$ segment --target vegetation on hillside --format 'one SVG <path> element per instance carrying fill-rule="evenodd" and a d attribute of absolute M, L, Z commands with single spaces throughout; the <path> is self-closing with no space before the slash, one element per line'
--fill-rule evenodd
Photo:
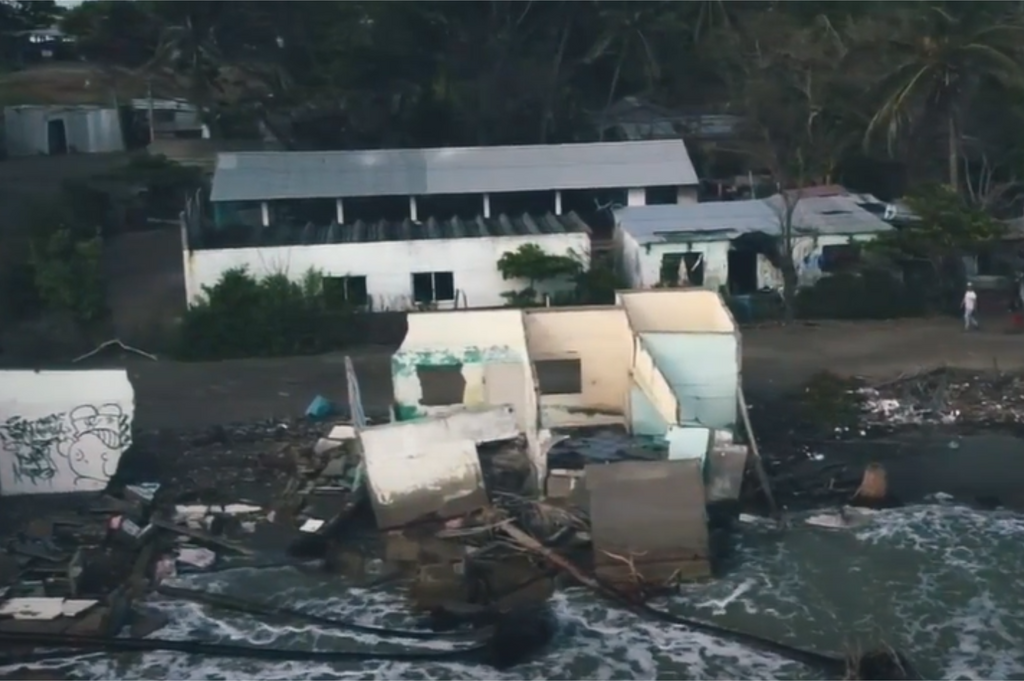
<path fill-rule="evenodd" d="M 800 297 L 792 254 L 796 236 L 793 216 L 806 188 L 834 182 L 887 199 L 906 195 L 923 218 L 874 249 L 893 260 L 925 260 L 938 272 L 947 261 L 999 236 L 996 220 L 1024 212 L 1024 39 L 1024 4 L 999 2 L 781 2 L 774 0 L 667 2 L 474 0 L 467 2 L 291 2 L 249 0 L 178 2 L 88 0 L 62 14 L 50 3 L 1 2 L 0 13 L 24 28 L 44 26 L 58 18 L 84 61 L 109 72 L 129 72 L 144 80 L 180 83 L 215 135 L 239 128 L 271 130 L 289 150 L 555 143 L 616 139 L 614 110 L 626 96 L 674 113 L 703 179 L 749 177 L 783 196 L 778 209 L 781 235 L 768 254 L 782 271 L 787 314 L 822 308 L 847 284 L 854 297 L 900 300 L 893 310 L 917 310 L 920 306 L 881 292 L 889 275 L 844 276 Z M 513 293 L 515 303 L 537 304 L 544 279 L 573 279 L 578 300 L 605 300 L 616 282 L 610 272 L 581 273 L 569 262 L 523 252 L 504 259 L 506 277 L 530 282 L 526 291 Z M 21 280 L 34 281 L 33 295 L 90 316 L 58 288 L 73 274 L 43 260 L 58 253 L 83 271 L 94 252 L 86 242 L 69 246 L 58 230 L 44 246 L 35 239 L 35 258 Z M 165 214 L 173 214 L 179 179 L 149 168 L 172 188 L 151 188 L 148 194 Z M 738 122 L 724 137 L 706 139 L 698 116 L 733 115 Z"/>

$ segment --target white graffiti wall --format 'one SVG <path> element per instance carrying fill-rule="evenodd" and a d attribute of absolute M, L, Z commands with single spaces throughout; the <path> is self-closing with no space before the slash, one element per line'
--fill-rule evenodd
<path fill-rule="evenodd" d="M 76 371 L 0 371 L 0 495 L 12 495 L 98 491 L 104 489 L 116 471 L 121 457 L 131 444 L 131 429 L 134 412 L 134 390 L 125 370 L 83 370 Z"/>

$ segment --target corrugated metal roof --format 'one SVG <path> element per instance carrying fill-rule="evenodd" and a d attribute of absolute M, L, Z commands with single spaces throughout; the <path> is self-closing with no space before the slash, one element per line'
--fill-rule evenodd
<path fill-rule="evenodd" d="M 284 199 L 404 196 L 600 188 L 622 188 L 673 185 L 696 185 L 699 181 L 682 139 L 636 142 L 362 151 L 225 153 L 218 156 L 210 198 L 214 201 L 252 201 Z"/>
<path fill-rule="evenodd" d="M 318 226 L 310 224 L 305 227 L 284 226 L 264 228 L 249 228 L 242 230 L 204 231 L 193 244 L 196 249 L 339 244 L 514 236 L 542 236 L 548 234 L 589 233 L 589 227 L 575 212 L 561 215 L 548 214 L 540 216 L 523 215 L 516 217 L 504 215 L 488 218 L 436 220 L 432 218 L 424 222 L 415 222 L 411 220 L 369 222 L 359 221 L 343 225 L 335 224 Z"/>
<path fill-rule="evenodd" d="M 616 223 L 640 243 L 653 243 L 680 240 L 707 240 L 731 239 L 744 233 L 760 231 L 769 234 L 779 234 L 781 230 L 782 199 L 778 195 L 765 199 L 687 204 L 625 207 L 615 210 Z M 793 225 L 796 231 L 819 234 L 859 234 L 885 232 L 894 228 L 889 223 L 861 207 L 853 198 L 842 196 L 804 198 L 797 203 L 793 216 Z"/>

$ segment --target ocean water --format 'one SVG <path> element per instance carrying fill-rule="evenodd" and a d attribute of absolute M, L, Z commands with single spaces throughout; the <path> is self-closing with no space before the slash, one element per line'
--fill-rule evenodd
<path fill-rule="evenodd" d="M 735 528 L 720 579 L 686 587 L 658 607 L 823 652 L 845 653 L 885 643 L 906 652 L 926 679 L 1024 679 L 1024 531 L 1024 515 L 1005 511 L 981 512 L 947 502 L 878 512 L 856 529 L 822 529 L 801 522 L 812 514 L 794 516 L 790 528 L 781 532 L 768 522 L 742 523 Z M 681 627 L 649 621 L 610 606 L 580 588 L 558 593 L 551 603 L 559 630 L 549 649 L 533 662 L 501 673 L 485 667 L 456 663 L 378 661 L 342 664 L 215 659 L 171 653 L 84 655 L 68 660 L 38 664 L 83 678 L 326 679 L 655 679 L 820 679 L 820 673 L 795 662 Z M 234 571 L 179 579 L 176 584 L 239 595 L 264 594 L 274 602 L 326 616 L 408 629 L 414 621 L 399 590 L 348 590 L 338 581 L 327 582 L 288 568 Z M 271 626 L 244 615 L 234 615 L 160 597 L 151 604 L 171 614 L 172 623 L 153 636 L 303 649 L 346 650 L 393 646 L 374 637 L 307 626 Z M 445 649 L 445 642 L 411 641 L 407 647 Z"/>

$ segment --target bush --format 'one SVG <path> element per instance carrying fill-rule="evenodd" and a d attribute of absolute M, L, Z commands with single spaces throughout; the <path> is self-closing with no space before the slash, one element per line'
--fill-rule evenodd
<path fill-rule="evenodd" d="M 905 286 L 902 280 L 887 270 L 874 268 L 852 273 L 839 273 L 821 278 L 814 286 L 802 288 L 798 291 L 796 301 L 797 314 L 801 319 L 889 319 L 923 315 L 926 310 L 926 302 L 922 297 Z"/>
<path fill-rule="evenodd" d="M 225 272 L 215 286 L 204 287 L 204 300 L 186 310 L 180 325 L 176 344 L 176 354 L 184 360 L 215 360 L 258 356 L 263 357 L 314 354 L 340 348 L 352 338 L 353 309 L 328 305 L 323 295 L 322 276 L 311 269 L 300 282 L 291 281 L 283 274 L 277 274 L 258 280 L 242 267 Z"/>

